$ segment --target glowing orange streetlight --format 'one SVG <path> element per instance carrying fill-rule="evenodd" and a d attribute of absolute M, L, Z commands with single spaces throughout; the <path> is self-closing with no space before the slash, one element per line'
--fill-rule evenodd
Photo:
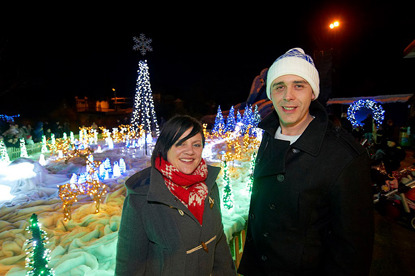
<path fill-rule="evenodd" d="M 330 24 L 329 26 L 331 30 L 332 29 L 339 27 L 340 25 L 339 21 L 335 21 L 331 23 Z"/>

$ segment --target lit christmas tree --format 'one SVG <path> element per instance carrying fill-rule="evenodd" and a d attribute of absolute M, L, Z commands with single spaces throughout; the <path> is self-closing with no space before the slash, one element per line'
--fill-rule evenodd
<path fill-rule="evenodd" d="M 218 109 L 217 114 L 215 119 L 215 123 L 213 129 L 212 128 L 212 133 L 216 133 L 220 135 L 222 135 L 224 131 L 225 125 L 225 124 L 222 112 L 220 106 L 218 106 Z"/>
<path fill-rule="evenodd" d="M 131 127 L 138 135 L 140 126 L 144 129 L 146 138 L 148 134 L 151 134 L 153 130 L 156 136 L 160 135 L 159 134 L 159 128 L 154 107 L 154 104 L 149 74 L 149 68 L 146 60 L 139 60 L 138 76 L 136 86 L 136 90 L 134 106 L 132 115 L 131 120 Z M 145 55 L 146 51 L 153 51 L 150 45 L 151 39 L 146 39 L 144 35 L 141 33 L 140 38 L 134 37 L 136 44 L 132 49 L 140 51 L 142 55 Z"/>
<path fill-rule="evenodd" d="M 233 208 L 233 198 L 230 184 L 229 171 L 228 173 L 227 161 L 224 161 L 223 164 L 224 173 L 223 176 L 224 185 L 223 192 L 223 204 L 226 209 L 228 209 L 228 210 Z"/>
<path fill-rule="evenodd" d="M 235 116 L 234 111 L 234 107 L 232 106 L 230 110 L 227 118 L 225 132 L 229 132 L 227 131 L 233 132 L 235 130 L 236 124 Z"/>
<path fill-rule="evenodd" d="M 33 214 L 30 219 L 30 223 L 28 229 L 32 234 L 32 238 L 26 241 L 30 245 L 28 248 L 29 252 L 26 259 L 26 266 L 30 269 L 26 275 L 34 276 L 38 276 L 42 275 L 45 276 L 54 275 L 53 269 L 48 267 L 48 264 L 50 260 L 49 254 L 50 250 L 45 248 L 45 245 L 47 242 L 46 232 L 42 230 L 36 214 Z"/>
<path fill-rule="evenodd" d="M 255 105 L 255 107 L 253 117 L 253 127 L 256 128 L 260 122 L 261 121 L 261 117 L 258 110 L 258 105 Z"/>
<path fill-rule="evenodd" d="M 10 163 L 10 159 L 8 154 L 7 149 L 3 141 L 4 140 L 0 140 L 0 166 L 1 164 L 8 165 Z"/>
<path fill-rule="evenodd" d="M 26 147 L 24 138 L 21 138 L 20 141 L 20 157 L 26 157 L 27 159 L 28 155 Z"/>
<path fill-rule="evenodd" d="M 253 126 L 253 115 L 251 107 L 248 105 L 246 105 L 244 113 L 242 118 L 242 122 L 244 125 L 244 129 L 243 133 L 247 130 L 249 126 Z"/>
<path fill-rule="evenodd" d="M 242 123 L 242 117 L 239 111 L 238 109 L 236 119 L 236 124 L 241 123 Z"/>
<path fill-rule="evenodd" d="M 249 170 L 248 174 L 249 176 L 249 180 L 247 185 L 247 189 L 250 194 L 252 190 L 253 180 L 253 175 L 255 167 L 256 157 L 257 153 L 255 152 L 254 152 L 251 157 Z"/>
<path fill-rule="evenodd" d="M 42 144 L 41 153 L 47 153 L 48 151 L 47 147 L 47 143 L 46 136 L 44 135 L 42 135 Z"/>
<path fill-rule="evenodd" d="M 126 172 L 126 167 L 125 160 L 122 158 L 120 158 L 119 163 L 120 170 L 121 174 Z"/>

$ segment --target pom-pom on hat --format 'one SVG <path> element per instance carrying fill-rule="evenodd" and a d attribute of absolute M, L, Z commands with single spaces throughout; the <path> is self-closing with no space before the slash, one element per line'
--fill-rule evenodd
<path fill-rule="evenodd" d="M 312 89 L 316 100 L 320 92 L 319 87 L 319 75 L 317 70 L 312 59 L 309 55 L 305 54 L 304 50 L 300 48 L 294 48 L 289 50 L 284 54 L 277 58 L 268 71 L 267 76 L 267 83 L 266 92 L 269 99 L 271 99 L 271 83 L 277 78 L 284 75 L 296 75 L 301 77 L 305 79 L 310 85 Z"/>

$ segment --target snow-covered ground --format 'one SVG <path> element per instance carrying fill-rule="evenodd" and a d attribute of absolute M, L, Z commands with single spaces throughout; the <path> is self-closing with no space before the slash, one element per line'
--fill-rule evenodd
<path fill-rule="evenodd" d="M 150 164 L 150 157 L 143 154 L 142 150 L 134 149 L 127 149 L 117 144 L 113 150 L 106 150 L 101 153 L 94 153 L 94 160 L 101 161 L 108 157 L 113 162 L 123 158 L 126 164 L 127 171 L 119 177 L 103 180 L 109 189 L 100 207 L 100 212 L 95 214 L 95 205 L 89 196 L 80 196 L 78 201 L 72 205 L 72 219 L 64 223 L 62 208 L 62 202 L 58 194 L 58 186 L 69 182 L 71 175 L 85 172 L 85 159 L 78 157 L 70 159 L 69 162 L 48 160 L 48 164 L 43 167 L 36 161 L 39 157 L 21 158 L 13 162 L 7 167 L 0 169 L 0 275 L 15 276 L 25 275 L 26 240 L 32 236 L 26 229 L 31 215 L 36 212 L 42 227 L 49 239 L 47 246 L 51 251 L 51 258 L 49 266 L 53 268 L 56 275 L 113 275 L 115 267 L 115 260 L 118 229 L 121 217 L 122 206 L 125 196 L 125 189 L 124 184 L 128 177 Z M 244 227 L 249 205 L 249 193 L 247 188 L 250 164 L 249 156 L 245 151 L 246 160 L 229 162 L 228 168 L 232 190 L 234 208 L 230 210 L 222 209 L 223 223 L 228 240 L 232 240 L 232 234 L 241 231 Z M 223 141 L 215 144 L 211 153 L 204 155 L 208 163 L 212 165 L 221 166 L 217 156 L 226 150 L 226 145 Z M 217 181 L 221 191 L 224 185 L 222 170 Z M 14 198 L 6 199 L 9 192 Z"/>

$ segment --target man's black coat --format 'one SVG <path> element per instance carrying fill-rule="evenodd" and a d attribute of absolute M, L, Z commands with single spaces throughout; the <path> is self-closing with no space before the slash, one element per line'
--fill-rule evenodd
<path fill-rule="evenodd" d="M 274 139 L 279 123 L 277 113 L 272 113 L 261 122 L 260 127 L 265 130 L 256 162 L 246 241 L 242 259 L 238 272 L 246 276 L 253 275 L 369 275 L 373 243 L 373 209 L 371 189 L 369 159 L 365 150 L 344 130 L 335 128 L 328 120 L 327 114 L 321 104 L 314 100 L 310 107 L 310 114 L 315 117 L 298 140 L 291 145 L 286 141 Z"/>

